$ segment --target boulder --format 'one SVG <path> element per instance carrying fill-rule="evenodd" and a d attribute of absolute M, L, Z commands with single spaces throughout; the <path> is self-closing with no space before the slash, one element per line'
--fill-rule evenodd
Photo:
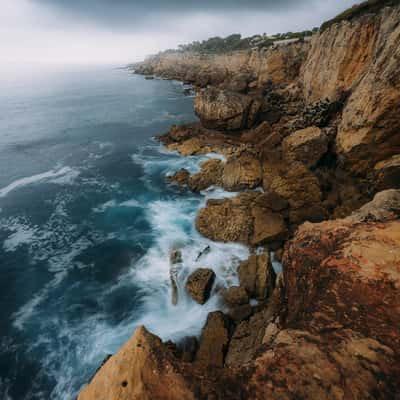
<path fill-rule="evenodd" d="M 249 297 L 246 291 L 243 287 L 239 286 L 233 286 L 225 290 L 223 295 L 224 301 L 230 306 L 240 305 L 244 305 L 249 303 Z"/>
<path fill-rule="evenodd" d="M 316 165 L 321 158 L 328 150 L 328 139 L 327 137 L 320 128 L 314 126 L 299 130 L 293 133 L 284 139 L 282 143 L 283 152 L 286 159 L 290 161 L 299 161 L 308 167 L 312 167 Z"/>
<path fill-rule="evenodd" d="M 261 164 L 257 157 L 247 152 L 245 152 L 235 156 L 229 157 L 223 169 L 222 180 L 222 185 L 226 190 L 233 191 L 238 191 L 246 189 L 253 189 L 260 185 L 262 181 L 262 171 Z"/>
<path fill-rule="evenodd" d="M 244 305 L 239 305 L 233 306 L 229 309 L 228 314 L 231 319 L 237 324 L 243 321 L 248 319 L 253 313 L 253 307 L 249 304 L 242 304 Z"/>
<path fill-rule="evenodd" d="M 196 226 L 199 232 L 205 236 L 215 241 L 232 242 L 238 242 L 250 245 L 265 245 L 273 248 L 280 244 L 282 240 L 286 238 L 287 232 L 286 224 L 282 215 L 258 204 L 257 200 L 262 194 L 255 192 L 244 192 L 233 198 L 213 200 L 208 201 L 205 208 L 200 209 L 196 221 Z"/>
<path fill-rule="evenodd" d="M 206 323 L 202 331 L 198 350 L 196 354 L 195 361 L 196 363 L 200 363 L 207 366 L 214 366 L 221 367 L 224 365 L 224 361 L 230 338 L 230 324 L 229 319 L 221 312 L 217 311 L 208 314 Z"/>
<path fill-rule="evenodd" d="M 200 268 L 191 273 L 188 278 L 186 284 L 186 290 L 194 300 L 200 304 L 203 304 L 209 299 L 212 287 L 216 276 L 214 271 L 210 269 Z"/>
<path fill-rule="evenodd" d="M 221 90 L 214 88 L 207 88 L 197 93 L 194 103 L 195 111 L 202 123 L 207 128 L 222 130 L 238 130 L 251 127 L 255 122 L 260 105 L 260 102 L 247 95 Z"/>
<path fill-rule="evenodd" d="M 250 297 L 260 300 L 265 300 L 271 295 L 275 286 L 276 275 L 273 269 L 269 254 L 265 253 L 263 254 L 250 256 L 249 259 L 240 264 L 238 270 L 240 284 L 246 291 Z"/>
<path fill-rule="evenodd" d="M 196 219 L 196 228 L 201 234 L 214 241 L 249 243 L 251 239 L 253 228 L 253 220 L 249 211 L 252 203 L 257 194 L 253 193 L 242 193 L 234 198 L 208 200 L 205 208 L 200 209 Z"/>
<path fill-rule="evenodd" d="M 387 160 L 382 161 L 376 164 L 374 168 L 374 186 L 377 190 L 396 189 L 400 189 L 400 154 L 399 154 L 392 157 Z"/>
<path fill-rule="evenodd" d="M 191 190 L 198 192 L 206 189 L 211 186 L 216 185 L 221 185 L 223 169 L 223 164 L 221 160 L 216 159 L 212 159 L 206 161 L 201 164 L 201 171 L 191 176 L 188 183 Z"/>

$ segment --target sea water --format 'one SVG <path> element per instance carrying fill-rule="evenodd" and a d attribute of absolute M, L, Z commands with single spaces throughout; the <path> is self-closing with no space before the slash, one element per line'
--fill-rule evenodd
<path fill-rule="evenodd" d="M 114 354 L 140 324 L 164 339 L 178 340 L 187 335 L 199 335 L 208 313 L 221 307 L 218 292 L 203 306 L 197 304 L 181 291 L 178 304 L 172 306 L 169 256 L 171 249 L 181 248 L 183 263 L 179 272 L 179 284 L 182 289 L 189 273 L 200 266 L 215 269 L 218 287 L 237 283 L 236 266 L 248 256 L 248 250 L 241 245 L 214 243 L 200 236 L 193 226 L 197 212 L 207 199 L 226 196 L 220 189 L 212 189 L 197 195 L 167 183 L 165 177 L 184 167 L 195 173 L 201 162 L 215 155 L 185 158 L 167 151 L 153 139 L 154 135 L 166 132 L 171 124 L 194 121 L 193 98 L 184 96 L 180 82 L 144 79 L 125 70 L 108 67 L 40 69 L 0 74 L 0 399 L 73 399 L 108 354 Z M 198 254 L 208 246 L 212 249 L 198 260 Z"/>

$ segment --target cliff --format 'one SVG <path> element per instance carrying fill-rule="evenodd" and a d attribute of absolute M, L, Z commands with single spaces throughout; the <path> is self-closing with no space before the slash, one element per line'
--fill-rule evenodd
<path fill-rule="evenodd" d="M 106 399 L 396 399 L 400 391 L 400 122 L 398 116 L 400 100 L 400 5 L 391 1 L 371 1 L 327 23 L 309 42 L 291 43 L 264 50 L 215 55 L 172 53 L 152 57 L 137 67 L 137 72 L 190 82 L 196 87 L 195 109 L 200 122 L 173 127 L 158 139 L 169 149 L 188 155 L 217 152 L 225 155 L 226 160 L 212 160 L 203 164 L 200 172 L 192 175 L 187 170 L 180 170 L 168 180 L 197 192 L 215 184 L 229 191 L 244 191 L 233 197 L 209 200 L 197 215 L 196 226 L 201 234 L 213 240 L 249 245 L 252 255 L 238 267 L 239 285 L 221 290 L 221 299 L 227 311 L 210 313 L 198 342 L 164 343 L 141 327 L 129 341 L 105 363 L 79 396 L 79 400 Z M 205 301 L 214 277 L 211 270 L 201 270 L 191 278 L 190 294 Z M 271 262 L 281 260 L 283 273 L 276 275 Z"/>

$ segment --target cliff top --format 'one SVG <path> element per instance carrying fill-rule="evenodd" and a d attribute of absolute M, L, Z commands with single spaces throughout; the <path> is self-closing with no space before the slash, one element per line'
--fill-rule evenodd
<path fill-rule="evenodd" d="M 373 14 L 379 12 L 383 8 L 387 6 L 394 6 L 400 4 L 400 0 L 368 0 L 362 3 L 357 4 L 341 13 L 334 18 L 325 22 L 321 26 L 320 31 L 323 32 L 331 26 L 336 23 L 343 21 L 350 21 L 356 18 L 366 14 Z"/>

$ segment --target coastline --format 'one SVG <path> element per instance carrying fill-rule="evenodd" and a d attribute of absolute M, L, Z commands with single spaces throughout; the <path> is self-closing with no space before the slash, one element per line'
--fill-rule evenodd
<path fill-rule="evenodd" d="M 250 257 L 238 266 L 239 283 L 226 290 L 213 286 L 215 278 L 207 267 L 187 278 L 185 290 L 199 303 L 207 302 L 212 288 L 220 290 L 227 312 L 210 312 L 198 342 L 191 337 L 178 343 L 163 343 L 142 326 L 121 349 L 103 365 L 77 398 L 83 400 L 119 395 L 123 398 L 186 399 L 296 398 L 359 399 L 363 398 L 394 399 L 400 388 L 400 330 L 399 297 L 400 279 L 400 182 L 398 106 L 400 83 L 396 77 L 396 39 L 400 38 L 400 7 L 385 7 L 377 13 L 332 25 L 312 39 L 311 44 L 291 44 L 262 53 L 263 61 L 249 53 L 244 59 L 242 52 L 231 71 L 214 67 L 221 64 L 221 56 L 198 66 L 192 55 L 157 57 L 145 61 L 137 72 L 150 76 L 157 75 L 192 83 L 196 87 L 195 110 L 201 122 L 177 126 L 158 138 L 166 147 L 185 156 L 218 153 L 226 158 L 206 161 L 197 174 L 181 169 L 168 180 L 197 193 L 215 185 L 238 195 L 208 200 L 196 217 L 196 230 L 205 237 L 216 242 L 239 243 L 249 247 Z M 174 288 L 174 269 L 182 257 L 178 249 L 171 249 L 171 284 Z M 282 261 L 283 273 L 275 274 L 272 261 Z M 347 45 L 337 49 L 331 45 L 336 39 Z M 286 63 L 290 71 L 283 73 L 281 66 Z"/>

